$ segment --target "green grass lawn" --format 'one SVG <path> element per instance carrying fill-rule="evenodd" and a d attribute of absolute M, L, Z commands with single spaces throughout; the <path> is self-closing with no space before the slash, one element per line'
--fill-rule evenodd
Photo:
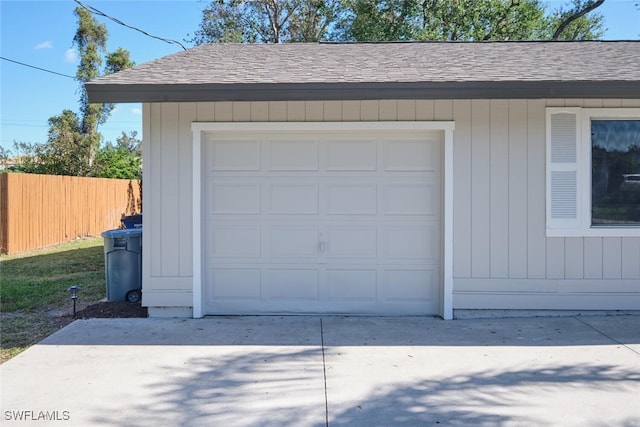
<path fill-rule="evenodd" d="M 52 248 L 18 255 L 0 256 L 0 314 L 1 318 L 0 343 L 0 362 L 4 362 L 58 329 L 72 321 L 73 306 L 68 289 L 73 284 L 80 288 L 78 306 L 94 303 L 105 297 L 104 255 L 102 237 L 79 240 Z"/>

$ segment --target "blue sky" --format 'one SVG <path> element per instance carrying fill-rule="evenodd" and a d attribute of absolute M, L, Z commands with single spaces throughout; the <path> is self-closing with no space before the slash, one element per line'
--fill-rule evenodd
<path fill-rule="evenodd" d="M 26 0 L 0 0 L 0 56 L 63 74 L 74 76 L 78 62 L 72 44 L 77 20 L 72 12 L 78 4 L 71 0 L 30 1 Z M 64 109 L 78 111 L 78 84 L 75 80 L 18 65 L 4 60 L 0 60 L 0 145 L 11 150 L 14 141 L 33 142 L 46 142 L 48 128 L 47 121 L 49 117 L 60 114 Z M 121 0 L 100 1 L 82 0 L 86 4 L 131 25 L 158 36 L 179 41 L 189 47 L 185 40 L 196 30 L 201 18 L 201 12 L 208 2 L 196 0 L 178 0 L 170 1 L 148 0 L 129 1 Z M 181 47 L 151 38 L 101 17 L 96 18 L 107 26 L 109 32 L 108 51 L 122 47 L 130 51 L 132 59 L 139 64 L 179 51 Z M 605 16 L 606 40 L 640 40 L 640 11 L 635 4 L 638 0 L 608 0 L 597 10 Z M 139 104 L 119 104 L 109 120 L 100 129 L 106 141 L 114 141 L 124 131 L 136 130 L 141 137 L 141 108 Z M 548 5 L 554 9 L 566 2 L 549 0 Z"/>

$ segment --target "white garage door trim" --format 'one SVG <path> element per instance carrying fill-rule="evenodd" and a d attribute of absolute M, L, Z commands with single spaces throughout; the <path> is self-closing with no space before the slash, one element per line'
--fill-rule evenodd
<path fill-rule="evenodd" d="M 440 308 L 439 313 L 441 317 L 448 320 L 453 318 L 453 259 L 453 227 L 453 140 L 454 122 L 446 121 L 436 122 L 264 122 L 244 123 L 212 122 L 192 124 L 193 140 L 192 150 L 193 158 L 193 289 L 193 318 L 203 317 L 204 296 L 202 231 L 203 227 L 202 202 L 202 146 L 203 134 L 209 132 L 262 132 L 273 131 L 294 132 L 322 132 L 333 131 L 337 132 L 370 131 L 442 131 L 444 135 L 442 231 L 443 240 L 442 259 L 442 280 Z"/>

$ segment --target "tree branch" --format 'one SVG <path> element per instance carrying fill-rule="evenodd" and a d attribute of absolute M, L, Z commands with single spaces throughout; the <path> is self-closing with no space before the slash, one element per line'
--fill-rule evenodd
<path fill-rule="evenodd" d="M 408 14 L 409 10 L 413 3 L 413 0 L 404 0 L 400 6 L 401 10 L 399 16 L 394 15 L 391 24 L 392 33 L 394 39 L 398 39 L 398 33 L 400 29 L 404 23 Z"/>
<path fill-rule="evenodd" d="M 490 40 L 494 32 L 504 25 L 509 13 L 510 13 L 511 9 L 518 7 L 520 4 L 519 0 L 512 0 L 508 7 L 504 11 L 501 17 L 498 19 L 493 27 L 482 39 L 484 41 Z"/>
<path fill-rule="evenodd" d="M 605 0 L 598 0 L 588 4 L 585 8 L 574 13 L 569 16 L 563 20 L 554 33 L 551 40 L 558 40 L 559 37 L 565 30 L 569 25 L 572 22 L 576 20 L 597 8 L 603 4 Z"/>

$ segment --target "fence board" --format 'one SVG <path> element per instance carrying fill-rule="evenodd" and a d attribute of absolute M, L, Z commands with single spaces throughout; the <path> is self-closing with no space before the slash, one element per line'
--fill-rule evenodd
<path fill-rule="evenodd" d="M 98 236 L 103 231 L 120 227 L 121 216 L 140 212 L 142 207 L 139 181 L 133 180 L 113 179 L 3 173 L 0 177 L 0 253 L 7 254 L 18 253 L 59 244 L 79 237 Z"/>

